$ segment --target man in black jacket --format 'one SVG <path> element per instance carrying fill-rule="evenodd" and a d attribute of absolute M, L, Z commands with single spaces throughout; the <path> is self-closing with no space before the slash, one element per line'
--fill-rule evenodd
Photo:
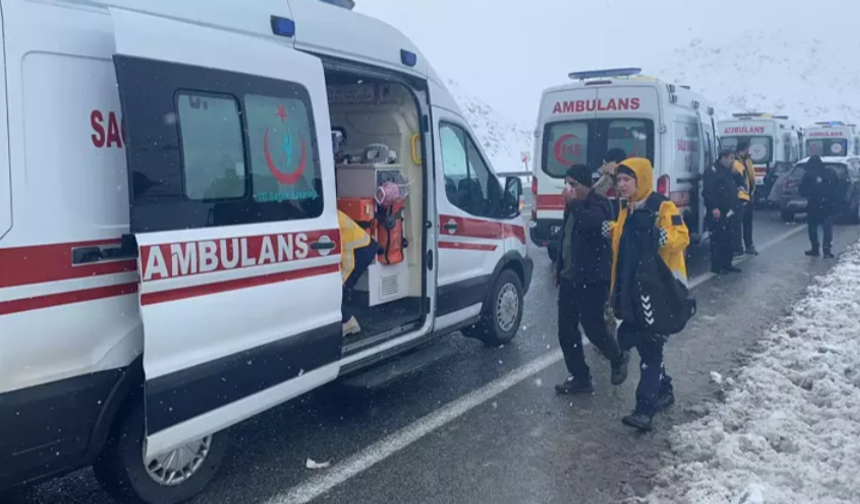
<path fill-rule="evenodd" d="M 592 189 L 592 172 L 586 165 L 576 164 L 567 171 L 564 195 L 566 203 L 559 258 L 556 262 L 556 284 L 559 288 L 558 305 L 558 331 L 560 344 L 570 376 L 561 384 L 556 385 L 556 391 L 561 394 L 592 393 L 593 388 L 590 370 L 585 361 L 582 337 L 578 327 L 581 323 L 586 335 L 599 351 L 610 360 L 612 368 L 611 382 L 616 385 L 623 383 L 627 376 L 628 353 L 621 351 L 615 337 L 607 331 L 604 315 L 610 288 L 612 252 L 610 243 L 602 234 L 602 223 L 612 219 L 612 212 L 609 200 Z"/>
<path fill-rule="evenodd" d="M 807 198 L 807 211 L 808 231 L 811 249 L 805 252 L 806 256 L 816 257 L 820 255 L 818 232 L 819 225 L 823 228 L 823 250 L 825 258 L 832 258 L 833 222 L 837 199 L 838 177 L 834 171 L 826 167 L 818 155 L 812 155 L 805 165 L 805 169 L 799 190 L 800 195 Z"/>
<path fill-rule="evenodd" d="M 739 209 L 739 201 L 737 195 L 737 182 L 732 170 L 732 166 L 734 159 L 734 153 L 728 149 L 720 152 L 718 160 L 704 172 L 702 194 L 707 212 L 707 216 L 710 233 L 711 255 L 711 271 L 717 274 L 724 274 L 730 272 L 740 272 L 740 269 L 732 265 L 735 245 L 733 230 L 736 229 Z"/>

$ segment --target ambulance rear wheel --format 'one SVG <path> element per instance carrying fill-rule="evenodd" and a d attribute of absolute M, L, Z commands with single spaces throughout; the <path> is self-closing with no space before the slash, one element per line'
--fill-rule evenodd
<path fill-rule="evenodd" d="M 108 493 L 119 502 L 147 504 L 172 504 L 184 502 L 199 494 L 213 478 L 224 457 L 227 447 L 226 433 L 219 433 L 191 443 L 163 456 L 148 460 L 144 460 L 145 434 L 143 401 L 134 398 L 118 419 L 102 454 L 93 466 L 96 477 Z"/>
<path fill-rule="evenodd" d="M 490 347 L 498 347 L 508 343 L 515 337 L 521 323 L 523 311 L 523 288 L 519 276 L 513 271 L 508 269 L 501 272 L 493 286 L 488 301 L 485 305 L 481 321 L 473 327 L 464 330 L 464 334 L 468 337 L 477 339 Z"/>

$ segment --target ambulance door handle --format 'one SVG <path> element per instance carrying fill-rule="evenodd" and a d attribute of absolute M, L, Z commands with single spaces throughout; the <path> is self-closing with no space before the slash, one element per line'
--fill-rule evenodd
<path fill-rule="evenodd" d="M 311 250 L 329 250 L 335 248 L 335 243 L 333 242 L 315 242 L 310 245 Z"/>
<path fill-rule="evenodd" d="M 73 249 L 72 254 L 72 260 L 73 264 L 88 264 L 107 260 L 128 259 L 137 257 L 137 249 L 128 249 L 124 247 L 117 247 L 103 248 L 96 246 L 92 247 L 84 247 Z"/>
<path fill-rule="evenodd" d="M 450 222 L 443 225 L 443 227 L 448 231 L 452 233 L 457 231 L 458 227 L 458 226 L 456 222 Z"/>

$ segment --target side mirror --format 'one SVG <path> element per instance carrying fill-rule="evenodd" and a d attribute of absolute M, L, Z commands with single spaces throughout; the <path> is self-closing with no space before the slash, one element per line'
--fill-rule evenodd
<path fill-rule="evenodd" d="M 523 191 L 522 186 L 522 180 L 517 176 L 507 176 L 505 184 L 505 188 L 503 198 L 503 207 L 502 215 L 507 218 L 512 218 L 520 216 Z"/>

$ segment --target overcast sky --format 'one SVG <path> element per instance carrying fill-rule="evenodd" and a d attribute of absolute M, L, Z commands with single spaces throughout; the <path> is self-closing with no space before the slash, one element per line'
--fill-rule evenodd
<path fill-rule="evenodd" d="M 860 0 L 831 0 L 821 3 L 786 0 L 720 0 L 709 2 L 685 0 L 530 0 L 525 2 L 482 0 L 356 0 L 356 10 L 383 20 L 399 28 L 419 46 L 440 74 L 458 81 L 469 92 L 480 97 L 517 122 L 534 122 L 539 93 L 545 87 L 566 81 L 569 71 L 621 66 L 642 66 L 648 74 L 648 68 L 670 59 L 674 49 L 688 45 L 695 37 L 710 40 L 737 38 L 749 29 L 765 31 L 781 29 L 811 37 L 829 38 L 841 33 L 857 39 L 860 35 Z M 860 59 L 852 50 L 846 62 L 852 71 L 860 73 Z M 767 52 L 768 48 L 750 47 L 750 51 Z"/>

